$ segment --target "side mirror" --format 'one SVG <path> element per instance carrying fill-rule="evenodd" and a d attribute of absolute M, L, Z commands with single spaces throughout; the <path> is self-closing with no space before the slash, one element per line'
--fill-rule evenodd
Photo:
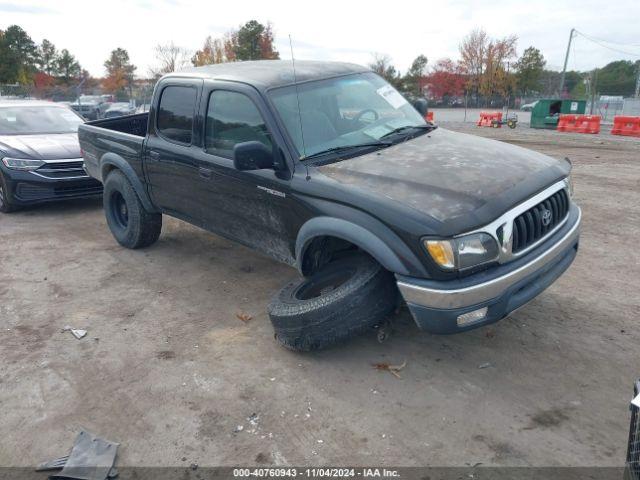
<path fill-rule="evenodd" d="M 414 108 L 420 113 L 422 117 L 425 117 L 428 112 L 428 103 L 426 99 L 422 98 L 415 100 L 413 103 Z"/>
<path fill-rule="evenodd" d="M 273 151 L 262 143 L 257 141 L 248 141 L 234 145 L 233 156 L 234 167 L 238 170 L 254 170 L 274 168 L 274 158 Z"/>

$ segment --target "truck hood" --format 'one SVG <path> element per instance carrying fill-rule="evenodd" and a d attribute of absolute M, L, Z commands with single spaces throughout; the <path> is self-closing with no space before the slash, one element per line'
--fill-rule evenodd
<path fill-rule="evenodd" d="M 570 169 L 570 164 L 524 148 L 497 141 L 438 128 L 430 133 L 376 152 L 318 167 L 322 174 L 335 181 L 352 186 L 378 197 L 383 196 L 423 213 L 443 224 L 449 224 L 451 232 L 488 223 L 512 207 L 567 175 Z"/>
<path fill-rule="evenodd" d="M 66 133 L 64 134 L 13 135 L 0 135 L 0 156 L 10 156 L 20 158 L 24 158 L 44 160 L 74 158 L 80 158 L 81 156 L 77 133 Z"/>

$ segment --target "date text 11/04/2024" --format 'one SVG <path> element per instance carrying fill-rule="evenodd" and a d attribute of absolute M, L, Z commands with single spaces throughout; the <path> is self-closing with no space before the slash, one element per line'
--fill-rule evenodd
<path fill-rule="evenodd" d="M 271 478 L 275 477 L 292 478 L 296 477 L 319 478 L 354 478 L 358 477 L 367 478 L 397 478 L 400 476 L 397 470 L 382 468 L 306 468 L 302 469 L 292 468 L 240 468 L 232 470 L 234 478 L 251 477 L 266 477 Z"/>

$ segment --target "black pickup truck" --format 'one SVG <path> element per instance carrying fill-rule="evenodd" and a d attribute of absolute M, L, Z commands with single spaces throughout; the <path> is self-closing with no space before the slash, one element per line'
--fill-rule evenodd
<path fill-rule="evenodd" d="M 327 62 L 297 62 L 263 61 L 204 66 L 166 75 L 157 83 L 149 113 L 82 124 L 78 132 L 88 174 L 104 183 L 104 208 L 108 224 L 117 241 L 129 249 L 152 245 L 160 236 L 162 213 L 173 216 L 243 244 L 296 267 L 303 277 L 281 289 L 267 308 L 279 341 L 289 349 L 308 350 L 324 347 L 384 322 L 404 299 L 419 327 L 434 333 L 455 333 L 497 321 L 537 296 L 567 269 L 577 254 L 581 211 L 571 200 L 570 163 L 512 145 L 436 128 L 389 84 L 366 68 L 350 64 Z"/>

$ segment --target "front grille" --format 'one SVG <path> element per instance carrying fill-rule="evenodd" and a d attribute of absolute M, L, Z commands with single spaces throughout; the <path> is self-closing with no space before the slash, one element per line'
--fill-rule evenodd
<path fill-rule="evenodd" d="M 101 194 L 103 189 L 102 184 L 99 182 L 94 180 L 88 184 L 80 186 L 76 186 L 58 187 L 54 188 L 55 195 L 60 197 L 67 196 L 73 196 L 96 195 Z"/>
<path fill-rule="evenodd" d="M 640 480 L 640 408 L 632 404 L 630 408 L 631 410 L 631 416 L 628 449 L 626 462 L 630 480 Z M 640 388 L 640 381 L 638 381 L 635 386 L 634 393 L 634 398 L 638 396 Z"/>
<path fill-rule="evenodd" d="M 515 253 L 524 250 L 545 236 L 561 223 L 568 214 L 570 203 L 569 198 L 565 189 L 562 189 L 557 192 L 543 201 L 523 213 L 516 218 L 513 223 L 513 231 L 512 252 Z"/>
<path fill-rule="evenodd" d="M 83 168 L 83 160 L 76 160 L 78 161 L 55 162 L 47 163 L 36 170 L 37 173 L 48 178 L 59 178 L 86 177 L 87 175 Z"/>
<path fill-rule="evenodd" d="M 83 182 L 81 185 L 69 186 L 57 186 L 51 187 L 19 182 L 16 188 L 16 194 L 18 198 L 24 201 L 62 198 L 81 197 L 97 195 L 101 195 L 103 187 L 101 183 L 96 180 L 92 179 Z"/>

